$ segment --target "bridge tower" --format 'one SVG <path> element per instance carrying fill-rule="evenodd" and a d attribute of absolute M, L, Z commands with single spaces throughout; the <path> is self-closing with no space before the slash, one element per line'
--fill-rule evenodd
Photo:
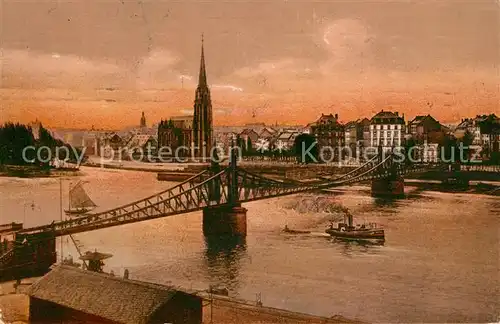
<path fill-rule="evenodd" d="M 372 196 L 377 197 L 394 197 L 392 198 L 404 197 L 404 179 L 399 173 L 400 164 L 394 161 L 394 146 L 391 152 L 391 158 L 387 161 L 385 165 L 381 165 L 379 170 L 377 170 L 380 174 L 380 178 L 374 179 L 372 181 L 371 188 L 371 192 Z M 383 151 L 382 147 L 379 146 L 378 151 L 379 158 L 379 162 L 383 162 L 386 157 Z"/>
<path fill-rule="evenodd" d="M 247 233 L 247 224 L 246 217 L 247 209 L 243 208 L 239 200 L 239 196 L 237 164 L 237 158 L 235 147 L 232 145 L 228 171 L 224 174 L 227 178 L 227 203 L 223 205 L 211 207 L 207 207 L 203 209 L 203 234 L 208 237 L 213 236 L 234 236 L 245 237 Z M 221 184 L 214 181 L 214 185 L 210 189 L 209 195 L 212 201 L 220 201 L 221 195 L 221 191 L 225 188 L 221 188 Z M 213 175 L 221 169 L 217 162 L 212 161 L 211 171 Z"/>

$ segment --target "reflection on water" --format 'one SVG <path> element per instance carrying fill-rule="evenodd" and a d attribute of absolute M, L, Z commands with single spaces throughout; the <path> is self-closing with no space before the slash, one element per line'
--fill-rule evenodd
<path fill-rule="evenodd" d="M 368 254 L 375 255 L 380 253 L 380 247 L 384 246 L 385 241 L 381 240 L 376 241 L 360 240 L 345 240 L 337 238 L 331 238 L 332 242 L 340 247 L 340 252 L 343 256 L 348 257 L 352 257 L 358 254 Z"/>
<path fill-rule="evenodd" d="M 374 205 L 378 207 L 394 207 L 396 206 L 399 199 L 402 199 L 400 198 L 381 197 L 378 197 L 374 199 Z"/>
<path fill-rule="evenodd" d="M 237 236 L 205 236 L 205 259 L 211 286 L 212 285 L 221 288 L 227 288 L 229 292 L 236 293 L 239 287 L 239 283 L 238 281 L 240 269 L 240 261 L 246 254 L 246 241 L 245 237 Z"/>
<path fill-rule="evenodd" d="M 341 193 L 318 199 L 319 208 L 330 202 L 348 208 L 356 222 L 375 222 L 385 229 L 386 242 L 383 246 L 333 241 L 324 231 L 331 220 L 336 221 L 343 209 L 313 208 L 314 204 L 299 208 L 288 208 L 316 200 L 317 195 L 298 195 L 246 203 L 248 234 L 246 241 L 235 238 L 203 238 L 200 212 L 192 213 L 78 234 L 74 237 L 90 250 L 97 249 L 115 254 L 105 266 L 121 275 L 125 268 L 130 269 L 131 278 L 204 290 L 211 284 L 228 289 L 230 295 L 252 300 L 261 292 L 264 305 L 330 317 L 337 314 L 372 322 L 492 322 L 498 319 L 500 289 L 498 256 L 500 217 L 500 202 L 498 197 L 464 193 L 455 194 L 416 190 L 411 186 L 406 186 L 407 198 L 398 200 L 373 199 L 369 187 L 358 185 L 335 190 Z M 27 226 L 48 224 L 60 217 L 59 179 L 26 179 L 0 178 L 0 223 L 25 220 Z M 164 190 L 174 184 L 156 181 L 156 174 L 130 171 L 117 171 L 83 168 L 85 175 L 78 179 L 89 181 L 86 188 L 99 206 L 99 212 Z M 312 231 L 304 235 L 291 235 L 280 232 L 286 223 L 290 228 Z M 68 180 L 63 185 L 63 203 L 67 205 Z M 65 254 L 78 255 L 73 247 L 65 245 Z M 32 202 L 38 207 L 33 210 L 23 206 Z"/>

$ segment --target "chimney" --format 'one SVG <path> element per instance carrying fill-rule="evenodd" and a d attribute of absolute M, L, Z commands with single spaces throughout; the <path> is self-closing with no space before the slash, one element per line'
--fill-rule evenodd
<path fill-rule="evenodd" d="M 336 112 L 335 117 L 335 119 L 338 119 L 338 114 Z"/>

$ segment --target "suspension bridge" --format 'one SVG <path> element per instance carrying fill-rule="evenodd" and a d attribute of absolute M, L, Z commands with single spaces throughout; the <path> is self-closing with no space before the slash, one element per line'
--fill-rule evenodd
<path fill-rule="evenodd" d="M 394 195 L 401 195 L 404 191 L 403 175 L 412 172 L 425 170 L 441 166 L 434 164 L 408 164 L 397 162 L 393 153 L 384 156 L 381 149 L 378 154 L 362 165 L 351 172 L 330 180 L 320 180 L 308 183 L 296 181 L 270 179 L 245 170 L 237 165 L 237 158 L 233 154 L 228 165 L 223 167 L 215 163 L 205 170 L 175 186 L 146 198 L 109 210 L 40 226 L 17 230 L 14 234 L 14 239 L 0 258 L 0 278 L 12 277 L 12 275 L 29 276 L 45 273 L 56 260 L 55 238 L 85 232 L 203 210 L 203 231 L 205 235 L 246 235 L 246 209 L 241 206 L 242 203 L 307 192 L 323 190 L 371 180 L 373 191 Z"/>

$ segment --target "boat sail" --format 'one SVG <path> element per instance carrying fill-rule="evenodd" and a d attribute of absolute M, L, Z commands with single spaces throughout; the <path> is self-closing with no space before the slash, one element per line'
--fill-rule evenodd
<path fill-rule="evenodd" d="M 68 210 L 65 210 L 65 213 L 69 215 L 81 215 L 86 213 L 97 207 L 97 206 L 88 195 L 83 187 L 83 182 L 79 182 L 69 191 L 69 199 L 70 205 Z"/>

